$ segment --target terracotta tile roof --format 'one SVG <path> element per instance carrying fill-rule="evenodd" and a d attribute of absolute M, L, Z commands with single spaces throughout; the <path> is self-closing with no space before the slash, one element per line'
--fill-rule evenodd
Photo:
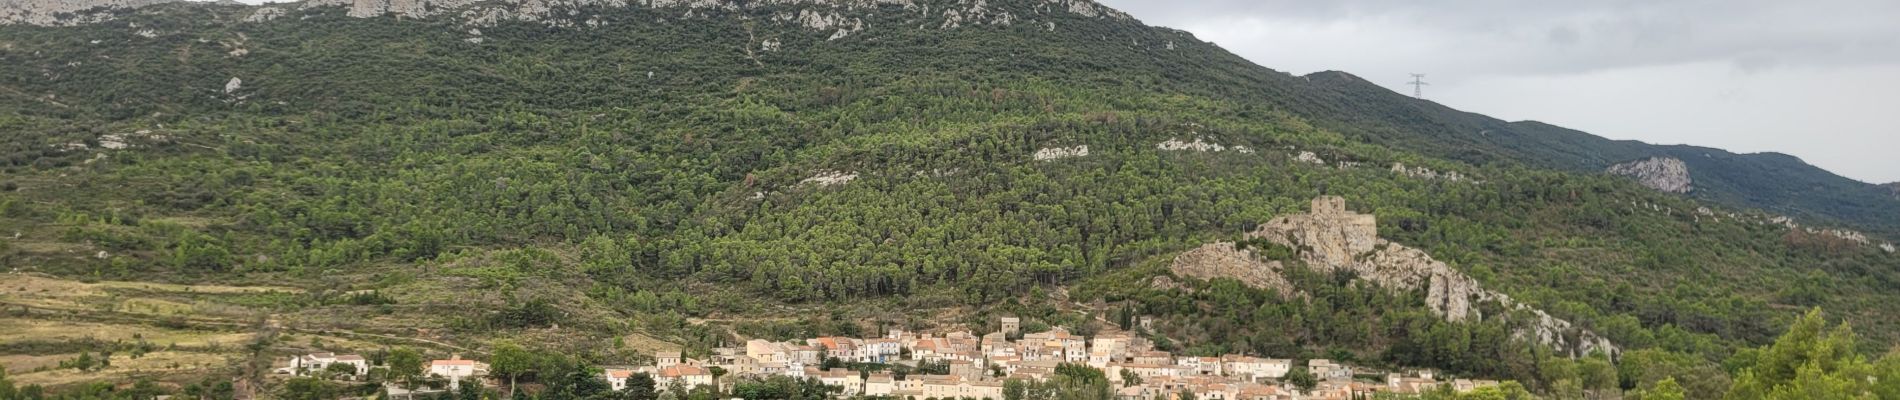
<path fill-rule="evenodd" d="M 700 367 L 688 365 L 675 365 L 660 370 L 659 374 L 661 377 L 676 378 L 684 376 L 701 375 L 710 375 L 706 369 Z"/>

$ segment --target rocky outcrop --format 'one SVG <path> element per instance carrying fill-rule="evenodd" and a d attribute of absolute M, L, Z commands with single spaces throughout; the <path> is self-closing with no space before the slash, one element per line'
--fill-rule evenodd
<path fill-rule="evenodd" d="M 1900 200 L 1900 182 L 1894 182 L 1881 185 L 1891 191 L 1895 199 Z"/>
<path fill-rule="evenodd" d="M 1456 182 L 1465 182 L 1468 178 L 1462 174 L 1456 171 L 1449 171 L 1442 173 L 1423 166 L 1419 166 L 1409 167 L 1402 163 L 1394 163 L 1390 171 L 1417 179 L 1434 180 L 1442 179 L 1447 181 Z"/>
<path fill-rule="evenodd" d="M 1226 146 L 1220 144 L 1208 142 L 1201 138 L 1195 138 L 1192 142 L 1188 142 L 1177 139 L 1171 139 L 1157 144 L 1157 149 L 1168 151 L 1184 151 L 1182 150 L 1205 152 L 1217 152 L 1226 150 Z"/>
<path fill-rule="evenodd" d="M 1007 25 L 1047 13 L 1064 13 L 1096 18 L 1128 20 L 1133 18 L 1124 13 L 1088 0 L 1043 0 L 1014 3 L 1007 7 L 982 0 L 773 0 L 751 1 L 723 0 L 305 0 L 300 2 L 272 4 L 245 18 L 249 22 L 263 22 L 282 16 L 285 8 L 306 9 L 342 6 L 346 15 L 359 18 L 391 16 L 402 18 L 453 17 L 468 25 L 488 27 L 503 21 L 538 22 L 561 27 L 596 26 L 605 22 L 577 11 L 592 8 L 641 7 L 676 10 L 689 19 L 710 10 L 732 11 L 772 7 L 792 6 L 803 8 L 772 18 L 779 21 L 795 23 L 828 33 L 833 41 L 869 28 L 856 15 L 867 15 L 895 7 L 930 21 L 941 30 L 976 25 Z M 180 0 L 0 0 L 0 24 L 75 25 L 109 20 L 113 9 L 131 8 Z"/>
<path fill-rule="evenodd" d="M 801 181 L 799 186 L 817 186 L 822 187 L 847 184 L 859 176 L 855 173 L 831 170 L 821 171 L 815 175 Z"/>
<path fill-rule="evenodd" d="M 1689 169 L 1684 162 L 1676 158 L 1660 157 L 1655 157 L 1611 166 L 1607 171 L 1611 174 L 1627 176 L 1637 179 L 1642 185 L 1659 191 L 1670 193 L 1687 193 L 1693 189 Z"/>
<path fill-rule="evenodd" d="M 1089 156 L 1090 155 L 1088 145 L 1080 145 L 1071 147 L 1056 147 L 1039 149 L 1033 156 L 1035 161 L 1044 161 L 1068 158 Z"/>
<path fill-rule="evenodd" d="M 1177 276 L 1203 279 L 1232 278 L 1250 286 L 1275 290 L 1283 296 L 1289 296 L 1294 293 L 1294 289 L 1281 273 L 1282 265 L 1279 261 L 1264 261 L 1248 250 L 1239 249 L 1236 244 L 1229 242 L 1216 242 L 1182 253 L 1175 258 L 1170 266 L 1170 270 Z"/>
<path fill-rule="evenodd" d="M 172 2 L 180 0 L 0 0 L 0 24 L 24 24 L 54 26 L 76 25 L 97 22 L 108 19 L 111 12 L 116 9 L 136 8 L 156 4 Z"/>
<path fill-rule="evenodd" d="M 1359 278 L 1388 289 L 1401 291 L 1424 290 L 1427 304 L 1433 312 L 1450 321 L 1471 321 L 1485 319 L 1479 304 L 1493 303 L 1534 319 L 1518 336 L 1577 355 L 1599 352 L 1615 355 L 1620 350 L 1606 338 L 1513 300 L 1507 295 L 1483 288 L 1476 280 L 1431 257 L 1427 252 L 1378 238 L 1376 216 L 1349 211 L 1341 197 L 1323 196 L 1312 201 L 1310 213 L 1275 217 L 1246 235 L 1248 239 L 1262 239 L 1298 250 L 1299 256 L 1309 267 L 1321 272 L 1350 271 Z M 1219 276 L 1233 277 L 1258 287 L 1279 289 L 1283 293 L 1289 293 L 1278 262 L 1268 263 L 1227 243 L 1215 243 L 1184 253 L 1176 258 L 1172 268 L 1177 275 L 1202 277 Z"/>

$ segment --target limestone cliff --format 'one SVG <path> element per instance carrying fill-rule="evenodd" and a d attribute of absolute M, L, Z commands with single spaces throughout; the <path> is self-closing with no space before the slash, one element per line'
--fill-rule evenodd
<path fill-rule="evenodd" d="M 1177 276 L 1210 279 L 1224 277 L 1233 278 L 1250 286 L 1277 290 L 1283 297 L 1293 295 L 1294 289 L 1281 273 L 1282 265 L 1277 261 L 1264 261 L 1248 250 L 1238 249 L 1235 243 L 1227 242 L 1215 242 L 1180 254 L 1173 261 L 1169 269 Z"/>
<path fill-rule="evenodd" d="M 1687 193 L 1693 189 L 1692 182 L 1687 165 L 1679 159 L 1664 157 L 1655 157 L 1611 166 L 1606 172 L 1613 174 L 1627 176 L 1637 179 L 1644 186 L 1660 191 L 1671 193 Z"/>
<path fill-rule="evenodd" d="M 1428 307 L 1448 321 L 1481 320 L 1486 317 L 1480 310 L 1479 304 L 1492 303 L 1534 318 L 1520 336 L 1577 355 L 1598 351 L 1615 354 L 1620 350 L 1606 338 L 1513 300 L 1507 295 L 1483 288 L 1476 280 L 1433 258 L 1426 252 L 1378 238 L 1376 216 L 1349 211 L 1341 197 L 1323 196 L 1312 201 L 1312 213 L 1281 216 L 1268 221 L 1246 235 L 1250 239 L 1262 239 L 1295 249 L 1308 266 L 1322 272 L 1345 270 L 1379 286 L 1401 291 L 1424 290 Z M 1182 254 L 1175 259 L 1171 269 L 1176 275 L 1200 278 L 1231 277 L 1256 287 L 1276 289 L 1286 295 L 1293 290 L 1282 275 L 1280 262 L 1265 262 L 1248 251 L 1235 249 L 1234 244 L 1222 242 L 1206 245 Z"/>
<path fill-rule="evenodd" d="M 108 19 L 110 11 L 133 8 L 180 0 L 0 0 L 0 24 L 24 24 L 58 26 L 84 24 Z"/>
<path fill-rule="evenodd" d="M 860 16 L 897 9 L 941 29 L 981 25 L 1009 25 L 1019 22 L 1029 22 L 1055 30 L 1055 23 L 1037 19 L 1042 14 L 1063 13 L 1090 18 L 1131 20 L 1129 15 L 1089 0 L 1036 0 L 1004 5 L 982 0 L 772 0 L 752 1 L 730 0 L 304 0 L 299 2 L 277 3 L 255 8 L 247 22 L 265 22 L 282 15 L 287 9 L 300 10 L 341 7 L 348 16 L 360 18 L 391 16 L 410 19 L 449 18 L 468 26 L 485 27 L 508 21 L 535 22 L 557 27 L 597 26 L 608 22 L 581 10 L 600 8 L 641 7 L 679 11 L 685 19 L 720 11 L 737 11 L 768 8 L 784 9 L 770 19 L 776 22 L 791 23 L 828 33 L 834 41 L 868 28 Z M 75 25 L 110 20 L 110 11 L 180 0 L 0 0 L 0 24 Z"/>

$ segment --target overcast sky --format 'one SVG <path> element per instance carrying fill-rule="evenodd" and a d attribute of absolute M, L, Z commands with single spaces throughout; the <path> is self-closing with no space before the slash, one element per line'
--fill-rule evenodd
<path fill-rule="evenodd" d="M 1844 176 L 1874 183 L 1900 181 L 1900 61 L 1900 1 L 1660 0 L 1547 1 L 1483 0 L 1424 1 L 1382 0 L 1097 0 L 1130 13 L 1149 24 L 1184 29 L 1266 67 L 1297 74 L 1328 70 L 1346 71 L 1404 93 L 1411 93 L 1409 72 L 1426 73 L 1425 97 L 1453 107 L 1508 120 L 1538 120 L 1611 138 L 1715 147 L 1743 153 L 1770 151 L 1788 153 Z"/>

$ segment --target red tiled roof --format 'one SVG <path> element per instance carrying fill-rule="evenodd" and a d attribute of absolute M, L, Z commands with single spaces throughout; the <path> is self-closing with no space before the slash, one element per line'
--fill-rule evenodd
<path fill-rule="evenodd" d="M 687 365 L 675 365 L 660 370 L 659 374 L 661 377 L 674 378 L 692 375 L 707 375 L 710 373 L 703 368 L 695 366 Z"/>

